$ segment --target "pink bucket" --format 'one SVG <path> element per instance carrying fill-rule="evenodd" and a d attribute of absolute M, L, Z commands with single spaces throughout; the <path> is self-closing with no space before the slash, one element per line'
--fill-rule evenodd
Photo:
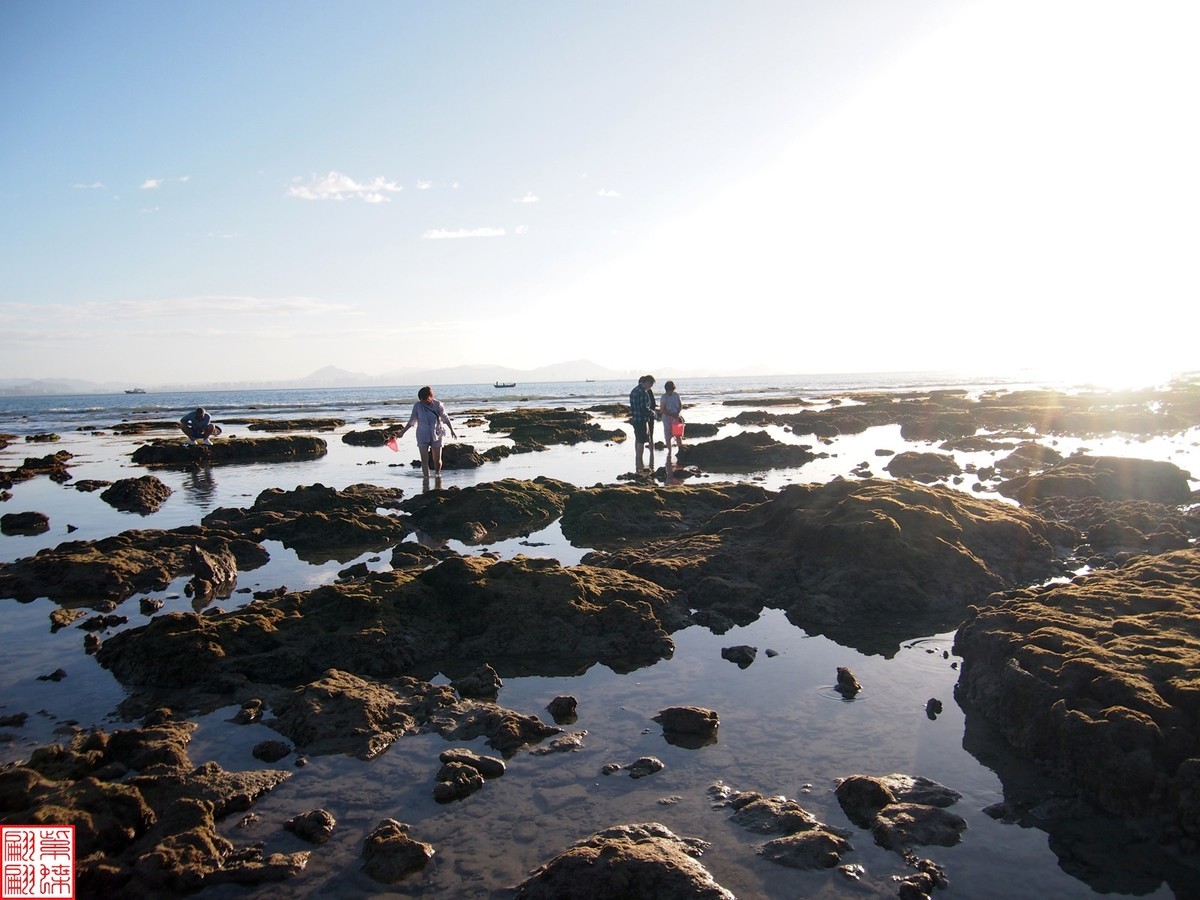
<path fill-rule="evenodd" d="M 682 438 L 684 434 L 685 423 L 676 419 L 671 426 L 671 436 L 673 437 Z"/>

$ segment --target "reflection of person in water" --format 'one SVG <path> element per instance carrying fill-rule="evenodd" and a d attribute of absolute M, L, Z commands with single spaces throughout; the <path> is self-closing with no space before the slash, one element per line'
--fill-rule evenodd
<path fill-rule="evenodd" d="M 203 509 L 210 509 L 214 502 L 217 485 L 211 466 L 188 469 L 183 482 L 183 489 L 192 503 Z"/>

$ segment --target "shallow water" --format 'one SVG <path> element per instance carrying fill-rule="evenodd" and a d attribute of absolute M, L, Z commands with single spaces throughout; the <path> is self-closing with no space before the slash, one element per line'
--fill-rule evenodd
<path fill-rule="evenodd" d="M 264 841 L 268 852 L 314 849 L 307 870 L 294 880 L 257 889 L 214 887 L 203 896 L 388 896 L 495 897 L 574 841 L 612 824 L 653 820 L 712 845 L 702 860 L 720 883 L 740 896 L 894 897 L 893 876 L 911 873 L 899 855 L 884 851 L 845 818 L 832 794 L 835 779 L 856 773 L 924 775 L 962 793 L 953 810 L 969 823 L 960 845 L 920 851 L 943 866 L 957 895 L 973 897 L 1086 897 L 1096 892 L 1170 898 L 1187 885 L 1190 873 L 1132 847 L 1129 858 L 1119 852 L 1126 838 L 1109 822 L 1102 837 L 996 821 L 981 811 L 1011 791 L 1050 791 L 977 723 L 968 723 L 954 699 L 953 632 L 912 635 L 888 654 L 865 655 L 794 627 L 777 610 L 765 610 L 757 621 L 718 636 L 696 626 L 676 633 L 673 658 L 625 675 L 597 666 L 571 677 L 505 677 L 500 704 L 550 721 L 545 705 L 560 693 L 579 698 L 579 719 L 567 729 L 587 731 L 580 751 L 542 755 L 522 751 L 508 761 L 508 772 L 465 800 L 442 806 L 431 799 L 439 752 L 449 746 L 440 736 L 405 737 L 374 761 L 315 756 L 253 808 L 257 819 L 244 827 L 232 816 L 221 827 L 236 844 Z M 51 517 L 46 536 L 0 536 L 0 560 L 14 560 L 71 539 L 90 540 L 131 528 L 169 528 L 195 523 L 217 506 L 249 506 L 261 490 L 319 483 L 340 488 L 359 481 L 401 488 L 409 495 L 424 489 L 411 444 L 397 452 L 344 445 L 340 434 L 363 429 L 381 409 L 363 407 L 328 440 L 329 456 L 312 462 L 218 467 L 200 472 L 154 472 L 175 491 L 160 511 L 148 517 L 115 511 L 98 497 L 42 478 L 16 485 L 2 511 L 40 510 Z M 0 762 L 18 761 L 71 725 L 124 727 L 113 714 L 125 691 L 83 651 L 83 632 L 75 625 L 51 634 L 48 616 L 54 605 L 45 599 L 26 604 L 0 600 L 0 715 L 29 712 L 25 726 L 1 729 Z M 842 859 L 866 870 L 857 882 L 835 872 L 800 873 L 761 860 L 754 849 L 768 839 L 730 823 L 728 810 L 713 809 L 706 790 L 714 783 L 798 799 L 823 821 L 851 832 L 855 850 Z M 582 485 L 612 482 L 633 467 L 633 447 L 628 443 L 557 447 L 442 476 L 441 487 L 546 475 Z M 831 455 L 802 468 L 744 475 L 770 489 L 846 475 L 862 461 L 884 475 L 876 449 L 930 449 L 930 444 L 905 444 L 896 428 L 880 428 L 825 444 L 772 428 L 777 439 L 808 443 Z M 74 454 L 73 479 L 121 479 L 146 473 L 128 458 L 141 439 L 65 430 L 59 444 L 15 444 L 0 453 L 0 467 L 64 448 Z M 388 889 L 359 873 L 362 838 L 386 816 L 407 822 L 414 837 L 433 844 L 438 852 L 428 869 Z M 386 569 L 389 550 L 313 565 L 269 541 L 270 563 L 240 575 L 239 588 L 304 590 L 336 579 L 338 571 L 355 562 Z M 195 763 L 215 760 L 231 771 L 262 767 L 249 753 L 256 742 L 277 736 L 265 725 L 233 726 L 233 707 L 203 715 L 189 752 Z M 722 718 L 718 742 L 695 750 L 668 744 L 652 717 L 665 707 L 692 704 L 716 709 Z M 1089 451 L 1164 459 L 1200 472 L 1196 432 L 1169 439 L 1088 441 Z M 591 548 L 570 546 L 556 524 L 533 534 L 487 545 L 498 556 L 548 556 L 573 565 Z M 313 849 L 281 829 L 287 819 L 322 805 L 335 814 L 339 825 L 330 844 Z M 647 778 L 600 774 L 605 763 L 629 764 L 645 754 L 661 758 L 667 768 Z M 851 666 L 865 689 L 850 703 L 832 690 L 837 666 Z M 721 658 L 721 648 L 742 644 L 758 647 L 757 660 L 744 670 Z M 713 400 L 689 410 L 690 421 L 715 421 L 737 413 Z M 158 596 L 168 611 L 191 609 L 181 578 Z M 459 426 L 461 440 L 482 450 L 503 440 L 476 426 Z M 135 626 L 144 622 L 136 596 L 117 609 Z M 930 697 L 944 704 L 936 719 L 924 711 Z M 59 667 L 68 673 L 61 682 L 37 680 Z M 961 457 L 982 465 L 995 461 L 991 453 Z M 1084 442 L 1059 441 L 1058 450 L 1067 454 Z M 245 602 L 250 593 L 235 593 L 222 608 Z M 461 553 L 486 549 L 447 542 Z M 471 748 L 494 755 L 480 740 Z"/>

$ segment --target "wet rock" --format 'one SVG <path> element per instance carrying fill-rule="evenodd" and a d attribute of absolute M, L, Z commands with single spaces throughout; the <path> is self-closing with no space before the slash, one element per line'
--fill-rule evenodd
<path fill-rule="evenodd" d="M 225 548 L 219 548 L 214 552 L 210 552 L 197 545 L 192 545 L 189 555 L 189 566 L 193 574 L 193 578 L 190 584 L 194 596 L 201 605 L 205 605 L 215 599 L 230 597 L 237 585 L 237 562 L 232 552 Z"/>
<path fill-rule="evenodd" d="M 12 487 L 13 484 L 27 481 L 39 476 L 44 475 L 57 483 L 64 483 L 71 479 L 67 464 L 74 456 L 66 451 L 59 451 L 53 454 L 38 458 L 29 456 L 16 469 L 0 473 L 0 487 Z"/>
<path fill-rule="evenodd" d="M 913 847 L 926 845 L 953 846 L 961 840 L 962 833 L 967 827 L 964 818 L 939 807 L 913 803 L 897 803 L 886 807 L 877 814 L 871 825 L 872 834 L 879 845 L 890 850 L 907 850 Z"/>
<path fill-rule="evenodd" d="M 506 770 L 506 765 L 504 761 L 495 757 L 480 755 L 466 748 L 454 748 L 443 752 L 439 755 L 439 759 L 443 764 L 460 763 L 476 769 L 483 778 L 490 779 L 502 776 Z"/>
<path fill-rule="evenodd" d="M 123 511 L 136 512 L 145 515 L 156 512 L 171 494 L 173 490 L 153 475 L 148 475 L 135 478 L 117 480 L 101 494 L 101 498 L 115 508 Z"/>
<path fill-rule="evenodd" d="M 721 658 L 734 663 L 740 668 L 744 669 L 750 666 L 756 658 L 757 652 L 757 648 L 746 645 L 738 645 L 721 649 Z"/>
<path fill-rule="evenodd" d="M 502 661 L 515 672 L 572 673 L 599 661 L 621 672 L 669 656 L 674 647 L 666 631 L 687 618 L 672 594 L 626 573 L 519 557 L 502 561 L 479 558 L 451 559 L 420 573 L 393 572 L 255 603 L 238 610 L 200 617 L 181 613 L 157 616 L 144 625 L 115 634 L 102 648 L 98 658 L 126 684 L 157 688 L 229 691 L 248 681 L 289 686 L 313 680 L 329 668 L 377 679 L 404 675 L 420 662 L 436 663 L 446 671 L 477 669 L 483 659 Z"/>
<path fill-rule="evenodd" d="M 49 517 L 44 513 L 33 511 L 14 513 L 6 513 L 0 516 L 0 533 L 7 535 L 37 535 L 49 531 Z"/>
<path fill-rule="evenodd" d="M 665 764 L 656 757 L 648 756 L 638 759 L 627 767 L 630 777 L 635 779 L 645 777 L 656 773 L 665 768 Z"/>
<path fill-rule="evenodd" d="M 250 724 L 261 721 L 264 711 L 264 705 L 262 700 L 256 698 L 246 701 L 232 719 L 236 724 Z"/>
<path fill-rule="evenodd" d="M 661 724 L 664 732 L 682 735 L 712 736 L 717 733 L 719 726 L 719 716 L 715 711 L 699 707 L 669 707 L 661 711 L 653 720 Z"/>
<path fill-rule="evenodd" d="M 444 764 L 438 772 L 436 785 L 433 793 L 434 799 L 441 803 L 462 799 L 483 787 L 484 779 L 478 769 L 466 764 L 452 761 Z"/>
<path fill-rule="evenodd" d="M 574 445 L 587 442 L 624 441 L 626 436 L 623 430 L 606 428 L 592 421 L 590 414 L 584 410 L 571 410 L 561 407 L 556 409 L 538 408 L 526 408 L 488 413 L 489 431 L 508 435 L 519 448 L 534 449 L 555 445 Z"/>
<path fill-rule="evenodd" d="M 287 743 L 276 740 L 267 740 L 256 744 L 252 750 L 252 755 L 257 759 L 270 763 L 277 762 L 291 753 L 292 749 Z"/>
<path fill-rule="evenodd" d="M 620 897 L 634 900 L 733 900 L 734 895 L 716 883 L 712 876 L 696 859 L 708 847 L 703 841 L 679 837 L 660 823 L 613 826 L 576 843 L 549 862 L 535 869 L 528 878 L 517 886 L 515 897 L 521 900 L 581 900 L 585 898 Z"/>
<path fill-rule="evenodd" d="M 836 682 L 835 689 L 841 694 L 848 699 L 857 695 L 863 689 L 852 670 L 847 667 L 837 667 L 836 672 Z"/>
<path fill-rule="evenodd" d="M 954 457 L 946 454 L 912 451 L 897 453 L 883 468 L 896 478 L 908 478 L 927 483 L 945 479 L 961 473 L 961 469 Z"/>
<path fill-rule="evenodd" d="M 1004 502 L 973 497 L 961 491 L 900 480 L 834 481 L 820 485 L 790 485 L 762 502 L 719 513 L 702 528 L 687 535 L 605 554 L 596 563 L 629 571 L 679 591 L 693 607 L 704 608 L 727 597 L 729 591 L 705 591 L 706 580 L 720 578 L 723 585 L 740 585 L 746 601 L 785 608 L 790 621 L 810 633 L 828 634 L 845 645 L 869 652 L 894 654 L 898 640 L 930 627 L 958 623 L 968 607 L 1009 586 L 1043 580 L 1056 572 L 1058 547 L 1075 545 L 1075 530 Z"/>
<path fill-rule="evenodd" d="M 746 431 L 730 437 L 697 443 L 689 443 L 677 454 L 680 465 L 695 466 L 713 472 L 749 472 L 767 469 L 800 467 L 818 458 L 809 447 L 779 442 L 763 431 Z"/>
<path fill-rule="evenodd" d="M 740 795 L 731 803 L 737 810 L 730 820 L 755 833 L 768 834 L 792 834 L 813 829 L 821 825 L 817 818 L 796 801 L 780 797 L 765 797 L 752 793 Z"/>
<path fill-rule="evenodd" d="M 51 633 L 56 632 L 62 628 L 71 624 L 87 614 L 85 611 L 80 609 L 70 609 L 58 608 L 50 612 L 51 628 Z"/>
<path fill-rule="evenodd" d="M 823 828 L 808 830 L 774 839 L 763 845 L 758 852 L 767 860 L 792 868 L 804 870 L 835 867 L 841 863 L 841 854 L 853 850 L 853 846 L 844 837 Z"/>
<path fill-rule="evenodd" d="M 931 720 L 936 720 L 937 716 L 943 712 L 943 705 L 939 699 L 931 698 L 926 702 L 925 710 L 927 717 Z"/>
<path fill-rule="evenodd" d="M 868 828 L 878 812 L 887 806 L 897 803 L 898 799 L 883 780 L 870 776 L 862 775 L 851 775 L 839 781 L 835 790 L 836 797 L 843 811 L 852 822 L 861 828 Z"/>
<path fill-rule="evenodd" d="M 83 479 L 74 482 L 72 486 L 77 491 L 90 493 L 108 487 L 113 482 L 103 480 Z"/>
<path fill-rule="evenodd" d="M 584 740 L 589 732 L 585 730 L 568 732 L 555 737 L 547 744 L 536 747 L 529 751 L 534 755 L 548 755 L 554 753 L 574 752 L 583 748 Z"/>
<path fill-rule="evenodd" d="M 378 551 L 397 543 L 410 533 L 411 529 L 398 517 L 381 514 L 378 509 L 399 509 L 403 490 L 362 484 L 351 485 L 340 491 L 318 483 L 288 491 L 270 489 L 260 492 L 250 509 L 220 508 L 206 515 L 201 522 L 208 527 L 229 530 L 257 540 L 278 540 L 306 562 L 320 564 L 332 560 L 346 562 L 370 551 Z"/>
<path fill-rule="evenodd" d="M 385 445 L 397 435 L 399 429 L 382 428 L 384 429 L 372 429 L 361 431 L 351 431 L 344 434 L 341 439 L 343 443 L 353 446 L 368 447 L 381 447 Z"/>
<path fill-rule="evenodd" d="M 573 485 L 543 476 L 531 481 L 506 479 L 474 485 L 466 488 L 451 488 L 426 492 L 406 500 L 402 505 L 421 530 L 441 537 L 458 539 L 468 543 L 483 543 L 527 534 L 545 527 L 561 516 L 568 497 L 577 490 Z"/>
<path fill-rule="evenodd" d="M 132 455 L 132 461 L 139 465 L 181 468 L 251 462 L 299 461 L 321 458 L 327 453 L 327 443 L 323 439 L 307 435 L 291 435 L 262 438 L 241 438 L 219 439 L 209 446 L 199 444 L 189 445 L 183 440 L 156 440 L 138 447 Z"/>
<path fill-rule="evenodd" d="M 969 720 L 977 716 L 990 721 L 1020 755 L 1046 761 L 1082 790 L 1086 798 L 1117 815 L 1158 819 L 1162 828 L 1192 839 L 1200 838 L 1200 780 L 1195 760 L 1200 758 L 1200 678 L 1200 640 L 1193 625 L 1200 611 L 1200 550 L 1191 549 L 1138 558 L 1120 569 L 1102 571 L 1068 583 L 1025 589 L 995 598 L 989 608 L 976 610 L 955 636 L 955 653 L 964 657 L 956 695 Z"/>
<path fill-rule="evenodd" d="M 324 844 L 329 841 L 336 825 L 336 819 L 327 809 L 319 808 L 292 818 L 283 825 L 284 829 L 294 834 L 301 839 L 314 844 Z"/>
<path fill-rule="evenodd" d="M 63 668 L 59 668 L 48 674 L 37 676 L 37 680 L 42 681 L 47 681 L 58 682 L 66 678 L 68 673 Z"/>
<path fill-rule="evenodd" d="M 419 570 L 427 568 L 443 560 L 460 555 L 453 550 L 446 547 L 439 547 L 433 548 L 414 541 L 407 541 L 396 546 L 393 550 L 390 561 L 391 567 L 396 570 L 412 569 Z"/>
<path fill-rule="evenodd" d="M 134 530 L 96 541 L 69 541 L 31 557 L 0 565 L 0 595 L 27 602 L 42 596 L 70 606 L 86 605 L 98 607 L 113 602 L 119 602 L 136 593 L 148 593 L 166 589 L 174 578 L 191 572 L 192 548 L 198 546 L 220 557 L 228 551 L 243 571 L 261 566 L 268 558 L 265 550 L 255 542 L 221 531 L 190 526 L 170 531 Z"/>
<path fill-rule="evenodd" d="M 451 685 L 462 698 L 495 698 L 498 694 L 503 682 L 496 671 L 489 664 L 485 664 L 468 675 L 452 681 Z"/>
<path fill-rule="evenodd" d="M 571 696 L 562 695 L 554 698 L 547 707 L 556 724 L 571 724 L 577 719 L 577 699 Z"/>
<path fill-rule="evenodd" d="M 747 484 L 726 484 L 710 486 L 677 486 L 670 488 L 634 486 L 600 486 L 576 491 L 567 498 L 562 514 L 561 525 L 564 536 L 577 546 L 603 547 L 682 533 L 701 526 L 719 512 L 747 503 L 759 503 L 766 499 L 768 493 L 759 486 Z"/>
<path fill-rule="evenodd" d="M 1033 470 L 1042 470 L 1058 464 L 1063 460 L 1062 454 L 1052 448 L 1030 441 L 1019 444 L 1009 455 L 995 461 L 995 469 L 1006 476 L 1026 473 Z"/>
<path fill-rule="evenodd" d="M 1027 503 L 1047 497 L 1096 497 L 1108 501 L 1141 500 L 1171 505 L 1185 504 L 1192 498 L 1187 474 L 1173 463 L 1120 457 L 1094 457 L 1082 455 L 1071 457 L 1039 474 L 1013 478 L 1000 484 L 997 489 L 1002 495 Z"/>
<path fill-rule="evenodd" d="M 157 598 L 144 598 L 139 601 L 139 610 L 143 616 L 152 616 L 161 610 L 165 604 L 164 600 Z"/>
<path fill-rule="evenodd" d="M 415 840 L 408 835 L 409 825 L 390 819 L 385 819 L 365 839 L 362 853 L 364 860 L 363 871 L 375 881 L 385 884 L 395 884 L 407 876 L 423 868 L 433 857 L 435 852 L 432 845 Z"/>

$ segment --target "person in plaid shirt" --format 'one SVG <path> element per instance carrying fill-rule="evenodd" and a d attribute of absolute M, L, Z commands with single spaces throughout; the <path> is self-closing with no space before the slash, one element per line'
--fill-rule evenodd
<path fill-rule="evenodd" d="M 636 457 L 636 471 L 641 471 L 645 468 L 643 464 L 644 447 L 649 443 L 650 449 L 650 469 L 654 467 L 653 424 L 657 416 L 657 410 L 652 388 L 656 378 L 650 375 L 645 375 L 640 378 L 637 386 L 631 391 L 630 398 L 631 422 L 634 430 Z"/>

